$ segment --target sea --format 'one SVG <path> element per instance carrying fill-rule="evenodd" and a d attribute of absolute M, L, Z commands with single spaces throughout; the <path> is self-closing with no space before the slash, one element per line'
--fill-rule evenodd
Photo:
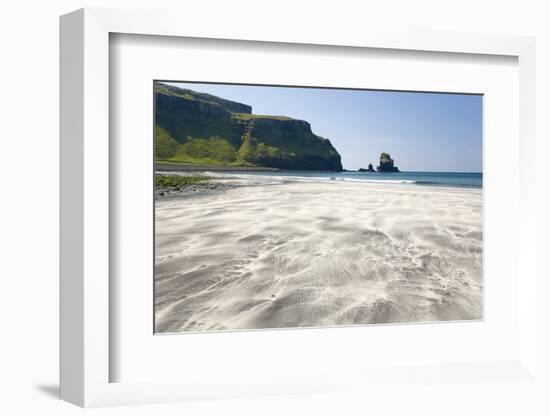
<path fill-rule="evenodd" d="M 280 179 L 297 180 L 308 180 L 358 182 L 377 183 L 400 184 L 409 184 L 419 186 L 453 187 L 464 188 L 482 188 L 483 184 L 483 180 L 482 173 L 468 172 L 406 172 L 390 173 L 345 171 L 337 173 L 335 172 L 328 172 L 288 171 L 284 171 L 257 172 L 247 172 L 244 176 L 263 176 Z M 240 175 L 230 175 L 233 176 L 242 176 Z"/>

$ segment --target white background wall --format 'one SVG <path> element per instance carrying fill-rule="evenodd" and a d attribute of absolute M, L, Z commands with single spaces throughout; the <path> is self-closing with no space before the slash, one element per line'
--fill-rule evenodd
<path fill-rule="evenodd" d="M 83 410 L 56 399 L 58 376 L 58 54 L 58 16 L 84 6 L 188 11 L 190 19 L 202 19 L 207 26 L 210 13 L 247 15 L 249 23 L 256 25 L 268 19 L 280 22 L 282 31 L 288 25 L 300 25 L 305 32 L 311 20 L 323 22 L 329 32 L 344 26 L 364 27 L 374 22 L 395 26 L 429 28 L 447 30 L 536 35 L 538 43 L 538 96 L 539 164 L 548 164 L 550 123 L 550 12 L 545 9 L 545 0 L 471 0 L 449 1 L 436 0 L 334 1 L 228 1 L 110 0 L 68 1 L 11 0 L 3 2 L 0 11 L 1 50 L 0 73 L 0 141 L 1 145 L 0 160 L 2 200 L 0 206 L 0 313 L 0 413 L 7 415 L 28 414 L 76 414 Z M 547 397 L 550 387 L 534 389 L 528 383 L 521 387 L 500 383 L 486 386 L 446 385 L 401 389 L 396 385 L 373 397 L 367 390 L 361 398 L 341 393 L 332 395 L 241 400 L 93 410 L 96 414 L 109 415 L 162 413 L 203 415 L 234 414 L 330 414 L 475 415 L 479 414 L 524 415 L 550 414 Z M 541 169 L 535 173 L 540 179 L 539 212 L 550 212 L 548 174 Z M 544 282 L 539 287 L 540 310 L 546 324 L 549 320 L 550 302 L 545 301 L 550 292 L 550 282 Z M 549 220 L 541 218 L 539 225 L 540 254 L 549 253 Z M 540 336 L 543 349 L 550 350 L 549 332 L 541 327 Z M 540 367 L 550 375 L 547 355 L 541 350 Z M 549 268 L 542 257 L 539 265 L 550 281 Z"/>

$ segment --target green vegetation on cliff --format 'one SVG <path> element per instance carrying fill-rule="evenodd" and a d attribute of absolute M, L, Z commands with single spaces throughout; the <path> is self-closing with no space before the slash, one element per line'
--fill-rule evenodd
<path fill-rule="evenodd" d="M 342 170 L 340 156 L 329 140 L 313 134 L 309 123 L 283 116 L 254 115 L 250 106 L 211 95 L 158 83 L 155 86 L 155 151 L 157 161 L 224 166 L 243 166 L 301 170 L 327 170 L 338 171 Z"/>

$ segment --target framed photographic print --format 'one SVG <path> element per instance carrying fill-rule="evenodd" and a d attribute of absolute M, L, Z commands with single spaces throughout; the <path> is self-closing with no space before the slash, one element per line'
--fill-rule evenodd
<path fill-rule="evenodd" d="M 208 28 L 192 22 L 182 28 L 180 15 L 87 9 L 61 17 L 61 397 L 82 407 L 202 399 L 377 389 L 379 384 L 444 382 L 519 381 L 533 378 L 536 338 L 534 220 L 528 202 L 535 191 L 527 171 L 534 134 L 534 46 L 531 38 L 469 34 L 390 33 L 373 29 L 359 36 L 344 32 L 326 37 L 323 27 L 314 28 L 305 38 L 298 28 L 280 32 L 275 26 L 237 36 L 226 21 Z"/>
<path fill-rule="evenodd" d="M 482 95 L 292 87 L 155 81 L 155 333 L 308 327 L 482 319 L 483 224 L 482 217 Z"/>

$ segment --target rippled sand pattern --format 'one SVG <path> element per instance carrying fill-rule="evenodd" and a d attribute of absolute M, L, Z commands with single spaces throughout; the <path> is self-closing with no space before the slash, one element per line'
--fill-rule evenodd
<path fill-rule="evenodd" d="M 283 183 L 276 185 L 242 187 L 218 194 L 156 202 L 156 252 L 155 311 L 157 332 L 229 330 L 481 319 L 482 313 L 482 190 L 432 188 L 416 186 L 330 183 Z"/>

